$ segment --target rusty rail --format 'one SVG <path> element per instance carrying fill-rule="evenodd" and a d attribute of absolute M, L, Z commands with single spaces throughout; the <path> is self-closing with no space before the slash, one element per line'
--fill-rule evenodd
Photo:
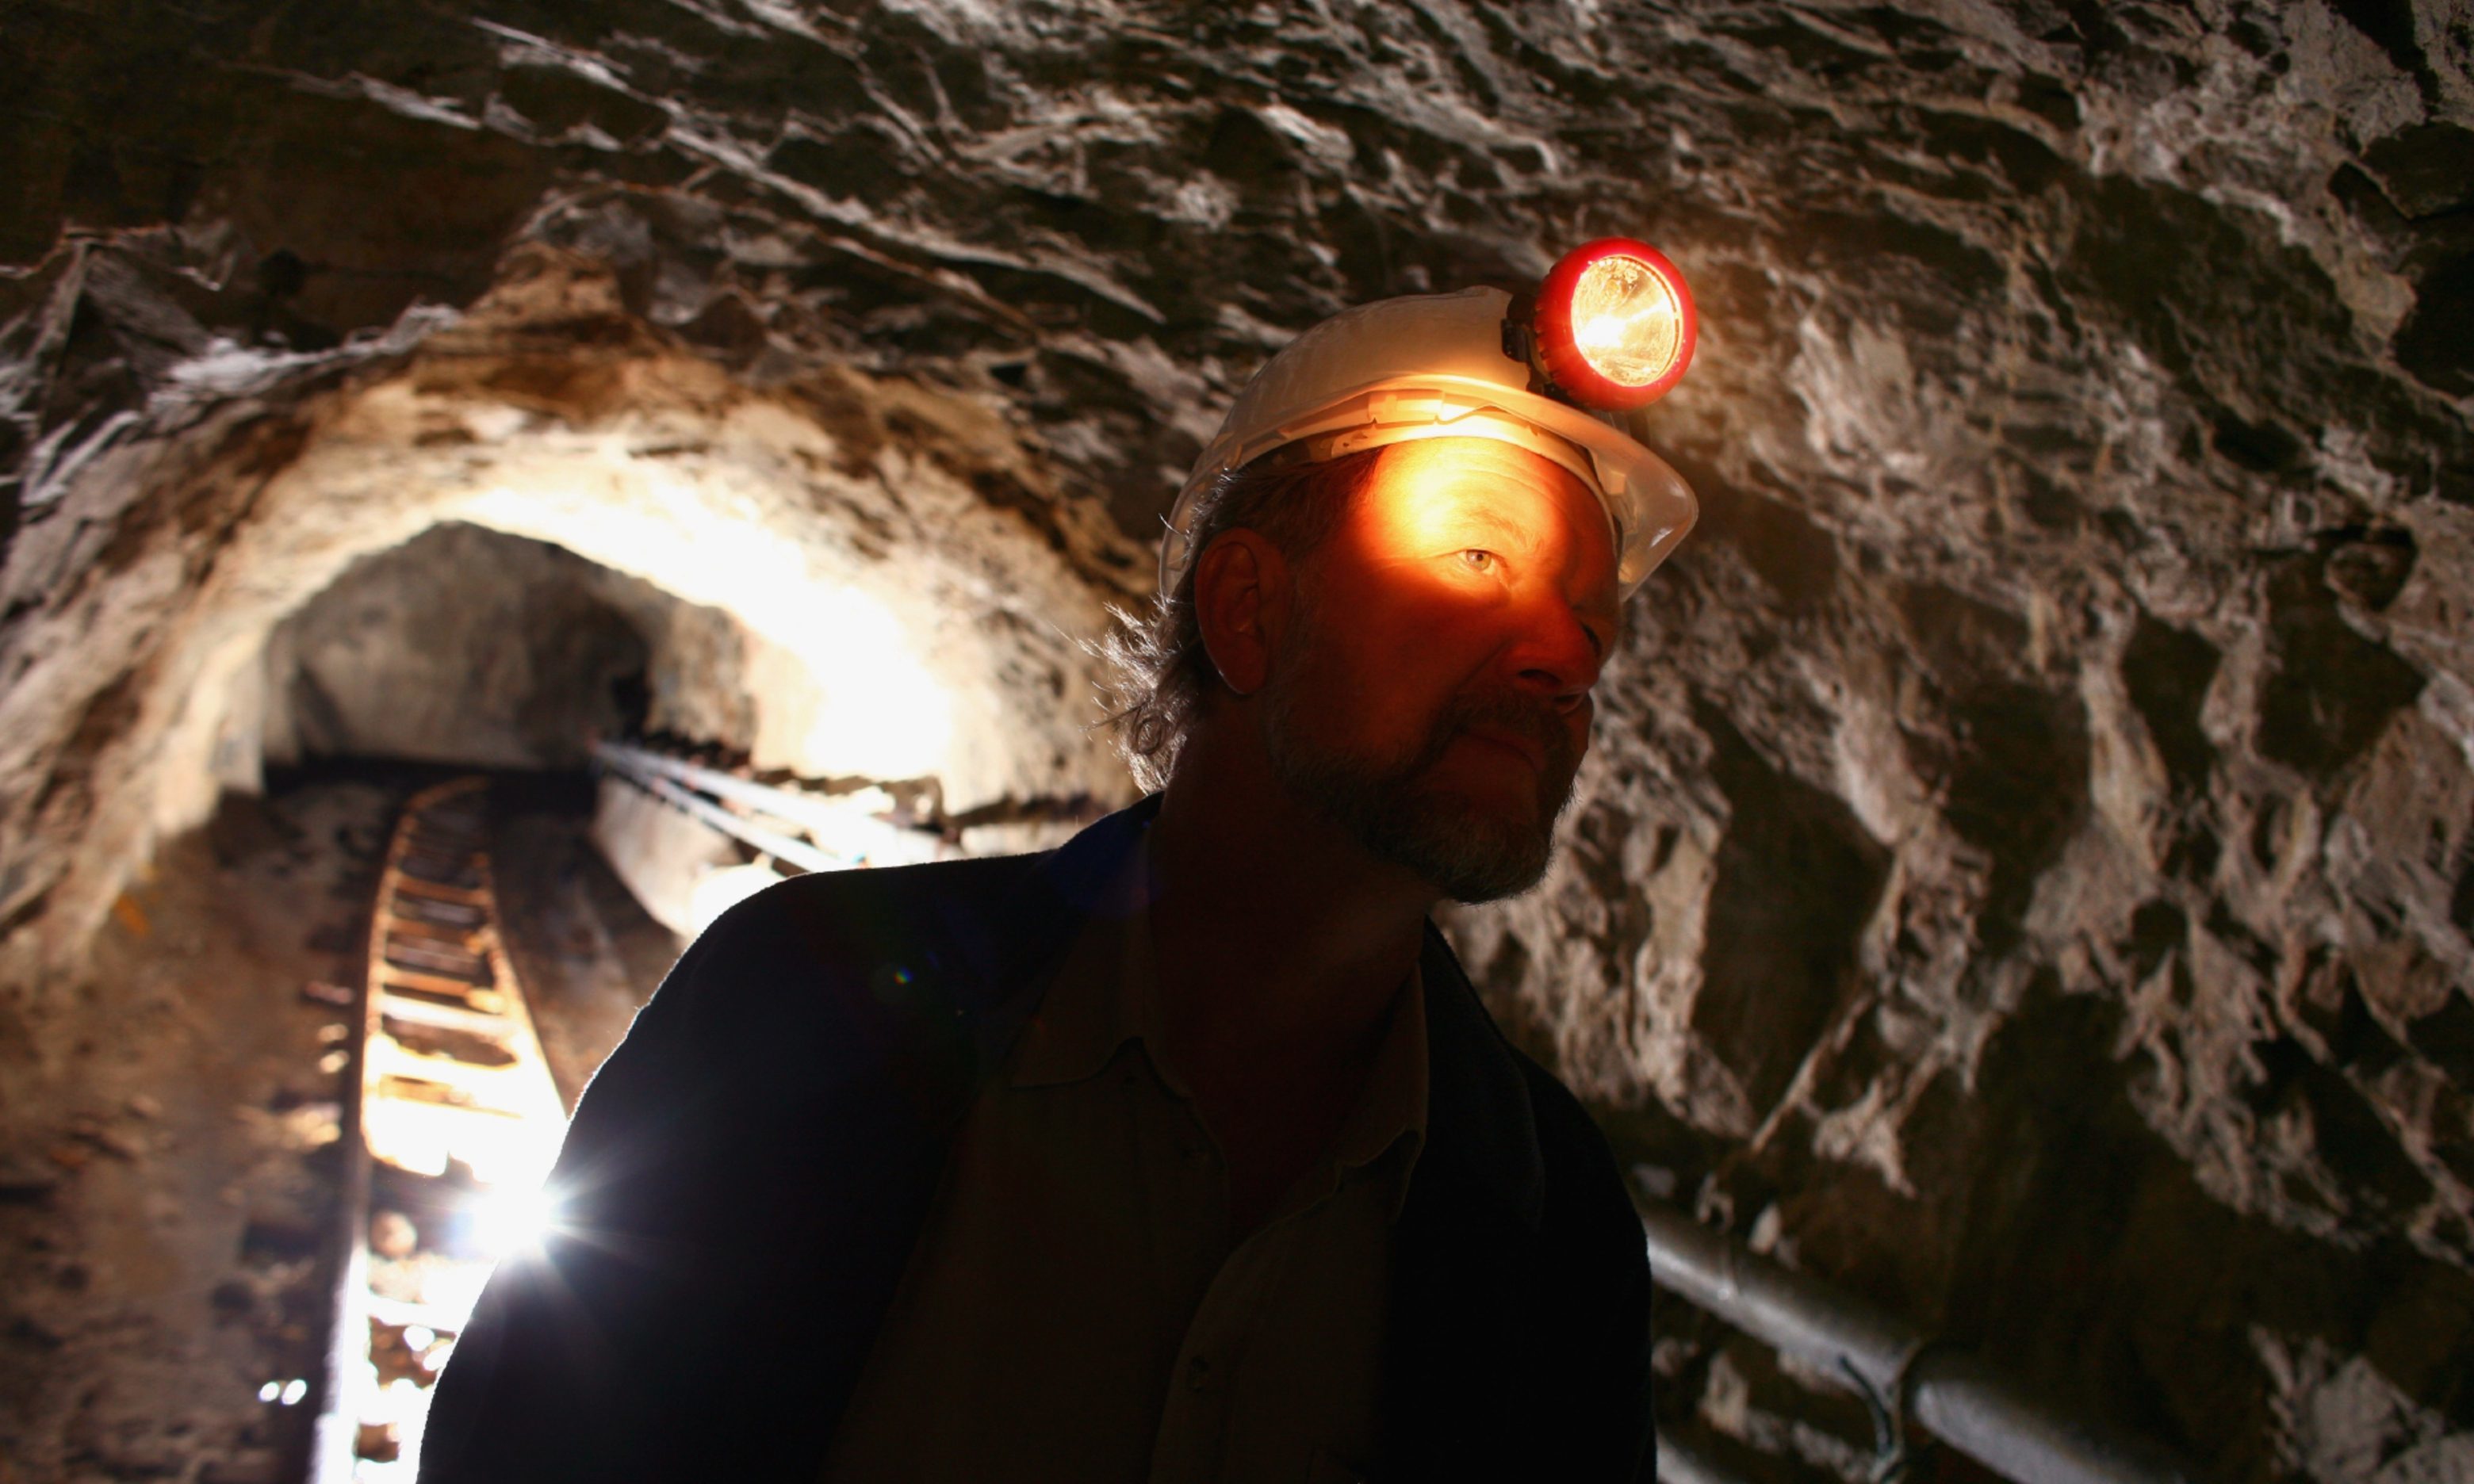
<path fill-rule="evenodd" d="M 503 950 L 486 834 L 486 779 L 470 777 L 423 791 L 405 805 L 389 846 L 375 904 L 344 1098 L 344 1259 L 311 1470 L 314 1484 L 376 1484 L 410 1477 L 433 1379 L 500 1249 L 514 1212 L 533 1211 L 566 1118 L 521 989 Z M 419 1221 L 376 1203 L 379 1173 L 397 1186 L 425 1188 L 433 1198 Z"/>

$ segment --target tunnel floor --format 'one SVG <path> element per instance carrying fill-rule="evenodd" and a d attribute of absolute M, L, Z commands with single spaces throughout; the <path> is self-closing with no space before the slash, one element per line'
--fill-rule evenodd
<path fill-rule="evenodd" d="M 333 1298 L 346 993 L 359 973 L 380 859 L 398 810 L 417 789 L 468 770 L 343 759 L 272 777 L 264 797 L 229 796 L 207 825 L 169 843 L 117 904 L 97 950 L 95 975 L 38 1034 L 53 1057 L 0 1044 L 0 1078 L 16 1137 L 0 1154 L 0 1478 L 169 1477 L 217 1484 L 286 1484 L 303 1474 Z M 643 913 L 589 842 L 594 783 L 580 774 L 493 777 L 492 842 L 505 942 L 533 1008 L 554 1082 L 569 1107 L 683 944 Z"/>

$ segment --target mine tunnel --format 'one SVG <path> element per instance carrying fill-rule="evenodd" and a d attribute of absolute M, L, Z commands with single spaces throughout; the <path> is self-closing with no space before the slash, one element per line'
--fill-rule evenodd
<path fill-rule="evenodd" d="M 1500 1039 L 1570 1091 L 1608 1148 L 1657 1287 L 1639 1340 L 1660 1477 L 1683 1481 L 2160 1479 L 2391 1484 L 2474 1478 L 2474 31 L 2447 5 L 1272 5 L 1226 10 L 600 0 L 589 5 L 15 7 L 0 20 L 0 1482 L 408 1480 L 482 1280 L 542 1240 L 541 1175 L 587 1088 L 697 935 L 773 884 L 1052 851 L 1143 798 L 1112 728 L 1126 634 L 1151 610 L 1172 503 L 1257 370 L 1346 308 L 1480 287 L 1531 298 L 1576 244 L 1637 237 L 1681 267 L 1700 316 L 1689 373 L 1630 424 L 1698 497 L 1698 524 L 1615 611 L 1579 774 L 1534 889 L 1434 916 Z"/>

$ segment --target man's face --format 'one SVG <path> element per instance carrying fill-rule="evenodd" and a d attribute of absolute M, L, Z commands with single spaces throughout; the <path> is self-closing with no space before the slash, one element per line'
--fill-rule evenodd
<path fill-rule="evenodd" d="M 1556 463 L 1496 440 L 1466 438 L 1395 444 L 1379 456 L 1370 486 L 1298 572 L 1299 611 L 1264 688 L 1266 742 L 1281 783 L 1351 832 L 1375 856 L 1404 867 L 1454 898 L 1475 902 L 1513 895 L 1537 882 L 1550 856 L 1552 832 L 1588 743 L 1591 687 L 1617 633 L 1616 560 L 1605 512 L 1590 491 Z"/>

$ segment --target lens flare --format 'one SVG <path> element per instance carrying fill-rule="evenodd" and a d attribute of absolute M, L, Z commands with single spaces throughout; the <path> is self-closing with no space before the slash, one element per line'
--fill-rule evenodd
<path fill-rule="evenodd" d="M 533 1254 L 555 1229 L 561 1206 L 552 1192 L 540 1187 L 495 1190 L 474 1204 L 472 1213 L 477 1244 L 499 1259 Z"/>

